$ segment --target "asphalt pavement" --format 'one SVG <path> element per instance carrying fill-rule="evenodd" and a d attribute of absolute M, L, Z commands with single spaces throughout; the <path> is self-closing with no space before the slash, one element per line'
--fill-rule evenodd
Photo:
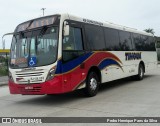
<path fill-rule="evenodd" d="M 11 95 L 7 86 L 0 87 L 0 117 L 160 117 L 160 68 L 157 68 L 156 70 L 146 73 L 144 79 L 141 81 L 135 81 L 130 78 L 123 79 L 111 82 L 105 84 L 100 86 L 100 89 L 98 93 L 95 97 L 88 98 L 84 96 L 82 91 L 78 91 L 70 93 L 58 95 Z M 152 126 L 149 124 L 132 124 L 132 126 Z M 128 126 L 128 124 L 113 124 L 116 125 L 124 126 Z M 75 124 L 65 124 L 68 126 L 71 126 Z M 91 124 L 96 126 L 98 124 Z M 54 125 L 60 125 L 59 123 Z M 89 124 L 83 124 L 88 126 Z M 154 124 L 157 126 L 160 124 Z M 105 126 L 108 124 L 104 124 Z M 111 126 L 111 124 L 108 125 Z"/>

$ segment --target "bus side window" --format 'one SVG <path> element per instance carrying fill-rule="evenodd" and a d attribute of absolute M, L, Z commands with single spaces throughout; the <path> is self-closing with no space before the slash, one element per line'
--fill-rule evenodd
<path fill-rule="evenodd" d="M 73 59 L 79 56 L 81 54 L 78 52 L 83 50 L 82 34 L 82 30 L 81 28 L 71 27 L 69 28 L 70 32 L 69 30 L 69 36 L 64 36 L 63 41 L 63 61 L 68 61 Z"/>
<path fill-rule="evenodd" d="M 131 51 L 132 49 L 132 42 L 131 33 L 124 31 L 119 31 L 120 44 L 119 42 L 119 44 L 121 52 L 122 51 Z"/>
<path fill-rule="evenodd" d="M 106 43 L 106 50 L 109 51 L 120 51 L 119 42 L 119 37 L 118 30 L 113 29 L 109 28 L 104 28 L 105 39 Z"/>
<path fill-rule="evenodd" d="M 83 50 L 82 41 L 82 35 L 81 28 L 78 28 L 70 27 L 69 36 L 64 36 L 63 43 L 63 50 Z"/>
<path fill-rule="evenodd" d="M 143 51 L 143 46 L 141 42 L 141 38 L 140 34 L 135 33 L 131 34 L 133 35 L 132 38 L 133 38 L 133 42 L 135 49 L 133 50 L 138 51 Z"/>
<path fill-rule="evenodd" d="M 87 24 L 85 26 L 85 32 L 87 43 L 86 41 L 87 50 L 96 50 L 100 51 L 105 50 L 106 47 L 104 37 L 103 28 L 100 26 L 98 26 Z"/>
<path fill-rule="evenodd" d="M 149 48 L 150 46 L 149 51 L 156 51 L 156 43 L 155 45 L 156 41 L 154 37 L 149 37 L 148 42 L 149 40 Z"/>

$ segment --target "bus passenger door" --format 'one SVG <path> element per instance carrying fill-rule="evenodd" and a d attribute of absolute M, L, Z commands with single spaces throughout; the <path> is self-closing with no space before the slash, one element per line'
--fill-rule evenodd
<path fill-rule="evenodd" d="M 83 57 L 85 53 L 84 54 L 83 45 L 82 28 L 80 25 L 74 25 L 76 24 L 75 22 L 73 26 L 71 23 L 69 26 L 69 34 L 64 36 L 63 37 L 63 49 L 62 53 L 63 61 L 63 69 L 62 67 L 63 75 L 63 79 L 65 87 L 64 91 L 65 90 L 67 89 L 69 91 L 76 89 L 79 84 L 81 83 L 82 79 L 82 74 L 84 70 L 82 67 L 83 63 L 82 57 Z"/>

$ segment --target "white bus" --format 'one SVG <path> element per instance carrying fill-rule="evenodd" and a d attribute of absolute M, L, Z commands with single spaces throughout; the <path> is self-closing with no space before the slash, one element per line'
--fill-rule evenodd
<path fill-rule="evenodd" d="M 27 95 L 42 94 L 56 94 L 69 92 L 83 88 L 85 92 L 88 96 L 94 96 L 96 95 L 100 84 L 119 79 L 131 76 L 135 76 L 136 79 L 142 80 L 144 76 L 144 73 L 157 67 L 157 55 L 155 47 L 155 40 L 153 35 L 148 33 L 139 31 L 134 29 L 117 25 L 95 21 L 66 14 L 56 14 L 58 15 L 53 15 L 30 20 L 17 26 L 14 32 L 10 51 L 9 70 L 9 88 L 11 94 L 23 94 Z"/>

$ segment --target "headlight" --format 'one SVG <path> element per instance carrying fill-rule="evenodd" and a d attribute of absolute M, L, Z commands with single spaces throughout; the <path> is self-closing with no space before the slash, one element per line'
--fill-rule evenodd
<path fill-rule="evenodd" d="M 11 72 L 9 70 L 8 76 L 9 80 L 13 82 L 14 82 Z"/>
<path fill-rule="evenodd" d="M 55 71 L 55 67 L 53 68 L 49 71 L 49 72 L 47 76 L 46 81 L 50 80 L 54 78 Z"/>

